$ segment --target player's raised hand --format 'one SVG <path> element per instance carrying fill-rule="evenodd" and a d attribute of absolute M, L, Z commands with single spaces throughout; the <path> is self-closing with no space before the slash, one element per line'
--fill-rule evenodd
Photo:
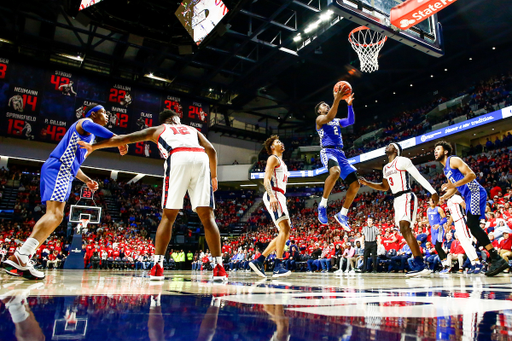
<path fill-rule="evenodd" d="M 87 157 L 94 151 L 92 144 L 82 141 L 78 141 L 78 143 L 81 147 L 79 148 L 84 149 L 88 150 L 87 151 L 86 155 L 84 156 Z"/>
<path fill-rule="evenodd" d="M 214 192 L 217 191 L 218 187 L 218 181 L 216 177 L 215 177 L 211 179 L 212 188 Z"/>
<path fill-rule="evenodd" d="M 118 147 L 120 155 L 123 156 L 126 154 L 127 154 L 128 150 L 128 145 L 123 145 Z"/>
<path fill-rule="evenodd" d="M 356 93 L 352 93 L 352 94 L 345 99 L 345 100 L 347 104 L 347 105 L 352 106 L 352 104 L 354 100 L 354 94 Z"/>
<path fill-rule="evenodd" d="M 99 186 L 97 182 L 91 179 L 89 179 L 86 183 L 87 186 L 90 190 L 95 191 L 99 188 Z"/>

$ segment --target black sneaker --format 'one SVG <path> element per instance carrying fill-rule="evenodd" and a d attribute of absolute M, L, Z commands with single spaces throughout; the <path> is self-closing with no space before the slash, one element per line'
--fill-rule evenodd
<path fill-rule="evenodd" d="M 491 277 L 496 275 L 505 270 L 509 268 L 509 265 L 507 261 L 506 261 L 501 257 L 499 257 L 499 258 L 495 260 L 491 260 L 491 263 L 488 270 L 485 274 L 486 276 Z"/>
<path fill-rule="evenodd" d="M 249 263 L 250 268 L 257 274 L 262 277 L 266 278 L 266 275 L 264 269 L 264 264 L 261 262 L 257 260 L 254 260 Z"/>

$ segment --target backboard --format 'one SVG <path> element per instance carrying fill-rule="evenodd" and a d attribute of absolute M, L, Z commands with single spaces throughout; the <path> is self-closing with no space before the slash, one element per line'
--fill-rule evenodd
<path fill-rule="evenodd" d="M 383 33 L 390 38 L 412 47 L 425 53 L 436 57 L 440 57 L 444 55 L 443 41 L 441 24 L 438 22 L 436 14 L 405 31 L 399 29 L 390 25 L 390 9 L 405 1 L 399 0 L 328 0 L 328 8 L 337 14 L 348 20 L 352 21 L 362 26 L 366 26 L 375 31 Z"/>
<path fill-rule="evenodd" d="M 80 223 L 82 218 L 89 218 L 89 224 L 99 224 L 101 220 L 101 214 L 102 208 L 100 207 L 93 206 L 71 205 L 69 217 L 69 221 L 73 223 Z"/>

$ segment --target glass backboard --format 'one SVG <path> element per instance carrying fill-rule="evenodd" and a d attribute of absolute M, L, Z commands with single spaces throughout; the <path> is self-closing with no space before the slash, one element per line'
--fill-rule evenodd
<path fill-rule="evenodd" d="M 444 50 L 442 42 L 442 29 L 436 14 L 405 31 L 392 26 L 389 19 L 391 8 L 404 2 L 401 0 L 328 0 L 328 8 L 339 15 L 362 26 L 366 26 L 375 31 L 381 32 L 390 38 L 410 46 L 423 52 L 436 57 L 440 57 L 444 55 Z"/>
<path fill-rule="evenodd" d="M 99 224 L 101 220 L 101 214 L 102 208 L 100 207 L 93 206 L 71 205 L 69 217 L 69 221 L 73 223 L 80 223 L 82 218 L 89 216 L 89 224 Z"/>

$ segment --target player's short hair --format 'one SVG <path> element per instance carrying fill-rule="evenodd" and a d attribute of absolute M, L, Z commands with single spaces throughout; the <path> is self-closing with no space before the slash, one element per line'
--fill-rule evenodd
<path fill-rule="evenodd" d="M 272 155 L 272 151 L 271 147 L 274 142 L 274 141 L 279 139 L 279 136 L 277 135 L 273 135 L 267 139 L 263 144 L 266 150 L 269 155 Z"/>
<path fill-rule="evenodd" d="M 315 107 L 315 115 L 317 115 L 318 117 L 319 113 L 320 112 L 318 112 L 321 105 L 325 103 L 323 100 L 322 102 L 318 103 Z"/>
<path fill-rule="evenodd" d="M 166 120 L 175 116 L 178 116 L 179 118 L 179 114 L 172 110 L 166 109 L 167 110 L 163 110 L 159 115 L 159 123 L 161 124 L 165 123 Z"/>
<path fill-rule="evenodd" d="M 449 142 L 445 141 L 440 141 L 436 143 L 434 147 L 435 149 L 438 145 L 439 146 L 443 147 L 444 150 L 449 152 L 448 153 L 447 156 L 453 155 L 452 154 L 453 149 L 451 144 Z"/>

